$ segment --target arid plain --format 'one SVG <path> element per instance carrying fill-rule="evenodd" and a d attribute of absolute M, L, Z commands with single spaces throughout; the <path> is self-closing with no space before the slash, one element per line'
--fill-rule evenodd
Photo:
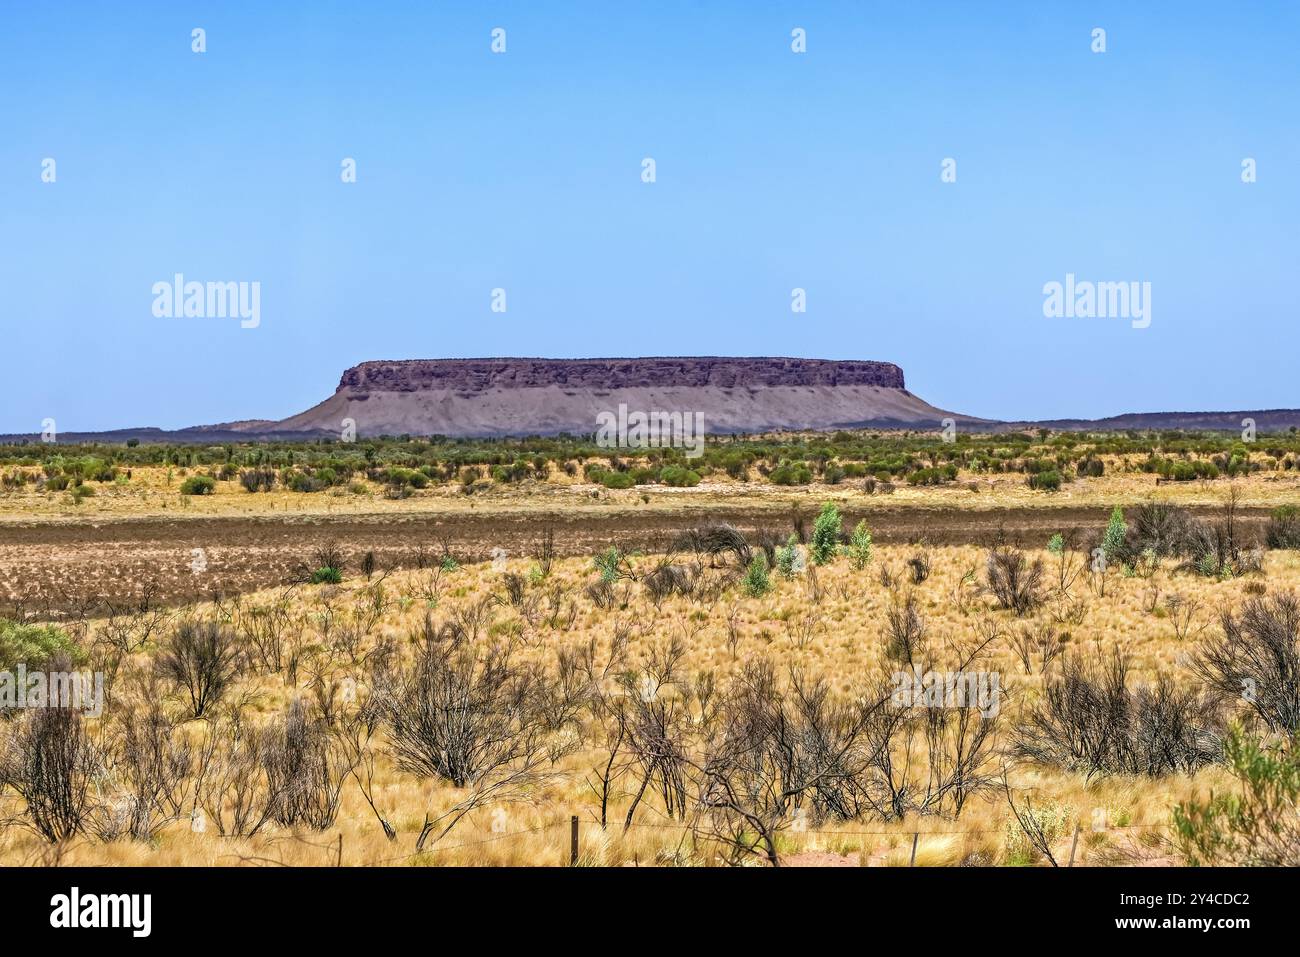
<path fill-rule="evenodd" d="M 1171 459 L 1220 462 L 1226 475 L 1177 481 L 1147 467 L 1163 440 L 1153 433 L 1122 452 L 1077 436 L 1066 453 L 1046 435 L 1027 436 L 992 470 L 1000 439 L 952 453 L 921 439 L 900 470 L 847 469 L 854 455 L 807 455 L 808 481 L 778 482 L 790 453 L 704 467 L 679 483 L 655 457 L 547 458 L 510 451 L 520 475 L 488 465 L 435 468 L 428 483 L 367 463 L 341 478 L 337 464 L 282 466 L 268 486 L 249 489 L 247 448 L 192 455 L 186 464 L 119 461 L 97 480 L 13 453 L 0 499 L 0 615 L 10 633 L 2 649 L 42 647 L 105 676 L 104 707 L 55 748 L 73 768 L 53 798 L 21 755 L 52 744 L 28 714 L 6 719 L 3 863 L 230 864 L 569 864 L 576 816 L 579 863 L 614 865 L 1181 864 L 1205 851 L 1175 814 L 1240 786 L 1223 754 L 1235 723 L 1273 734 L 1271 706 L 1233 691 L 1224 632 L 1271 614 L 1262 627 L 1291 627 L 1285 600 L 1300 587 L 1292 510 L 1300 495 L 1293 436 L 1244 451 L 1179 451 Z M 1054 489 L 1034 478 L 1050 470 L 1066 476 Z"/>

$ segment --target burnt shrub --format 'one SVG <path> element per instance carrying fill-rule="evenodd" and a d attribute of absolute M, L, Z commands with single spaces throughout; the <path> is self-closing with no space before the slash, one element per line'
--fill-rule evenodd
<path fill-rule="evenodd" d="M 742 534 L 730 524 L 718 524 L 698 527 L 682 534 L 673 544 L 673 550 L 689 550 L 715 564 L 727 557 L 738 566 L 747 566 L 751 558 L 751 547 Z"/>
<path fill-rule="evenodd" d="M 695 575 L 691 569 L 684 565 L 665 562 L 659 565 L 645 576 L 642 583 L 649 597 L 657 605 L 672 594 L 689 595 L 693 590 L 695 582 Z"/>
<path fill-rule="evenodd" d="M 1165 557 L 1187 554 L 1198 531 L 1197 522 L 1186 509 L 1163 503 L 1149 503 L 1132 510 L 1121 557 L 1132 559 L 1149 550 L 1158 556 Z"/>
<path fill-rule="evenodd" d="M 1117 774 L 1157 776 L 1178 772 L 1191 772 L 1218 759 L 1221 754 L 1224 728 L 1217 695 L 1178 687 L 1169 674 L 1160 673 L 1154 682 L 1130 689 L 1128 663 L 1117 651 L 1108 661 L 1099 655 L 1090 662 L 1072 657 L 1064 659 L 1059 676 L 1048 681 L 1041 701 L 1014 732 L 1014 754 L 1051 766 L 1091 776 Z"/>
<path fill-rule="evenodd" d="M 201 717 L 221 700 L 242 672 L 244 659 L 235 632 L 214 621 L 184 623 L 173 631 L 155 662 L 156 673 L 169 680 L 188 696 L 193 717 Z"/>
<path fill-rule="evenodd" d="M 261 491 L 270 491 L 274 486 L 276 479 L 276 473 L 274 469 L 266 468 L 264 469 L 251 469 L 240 472 L 239 479 L 241 485 L 248 493 L 255 493 Z"/>
<path fill-rule="evenodd" d="M 999 608 L 1013 611 L 1017 617 L 1023 616 L 1038 606 L 1042 600 L 1042 588 L 1043 566 L 1041 560 L 1035 560 L 1031 563 L 1020 550 L 1008 545 L 999 545 L 991 549 L 988 555 L 986 573 L 988 586 L 995 596 Z"/>
<path fill-rule="evenodd" d="M 1251 598 L 1244 603 L 1238 613 L 1224 611 L 1220 619 L 1220 632 L 1202 643 L 1193 662 L 1194 671 L 1210 686 L 1226 696 L 1240 698 L 1273 732 L 1295 732 L 1300 728 L 1300 602 L 1294 593 L 1284 593 L 1268 598 Z"/>
<path fill-rule="evenodd" d="M 1104 464 L 1102 460 L 1095 457 L 1089 456 L 1079 461 L 1076 466 L 1076 472 L 1079 477 L 1088 477 L 1092 478 L 1104 476 Z"/>
<path fill-rule="evenodd" d="M 475 647 L 467 642 L 428 640 L 408 671 L 395 677 L 393 690 L 380 705 L 389 729 L 397 766 L 417 776 L 442 778 L 460 789 L 507 771 L 522 774 L 535 768 L 544 750 L 546 735 L 544 699 L 550 689 L 540 669 L 517 662 L 508 646 Z"/>
<path fill-rule="evenodd" d="M 93 784 L 104 768 L 104 756 L 88 735 L 81 710 L 61 707 L 31 709 L 0 748 L 0 786 L 10 787 L 25 801 L 25 824 L 50 843 L 63 841 L 84 831 L 92 814 Z"/>
<path fill-rule="evenodd" d="M 1270 549 L 1300 549 L 1300 507 L 1292 505 L 1285 505 L 1273 509 L 1266 530 L 1266 543 Z"/>
<path fill-rule="evenodd" d="M 286 828 L 301 825 L 320 831 L 332 826 L 338 814 L 342 784 L 353 765 L 348 760 L 346 751 L 330 732 L 325 720 L 309 715 L 301 700 L 295 700 L 282 720 L 273 723 L 262 739 L 261 758 L 271 800 L 269 806 L 270 818 Z"/>

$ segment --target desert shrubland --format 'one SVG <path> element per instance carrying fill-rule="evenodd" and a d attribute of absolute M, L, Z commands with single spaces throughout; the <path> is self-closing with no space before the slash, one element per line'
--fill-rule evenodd
<path fill-rule="evenodd" d="M 278 588 L 167 607 L 6 626 L 7 648 L 55 650 L 106 677 L 102 714 L 57 708 L 13 710 L 0 722 L 0 861 L 42 861 L 55 845 L 62 860 L 93 863 L 563 864 L 570 815 L 581 819 L 583 861 L 595 864 L 788 864 L 816 851 L 864 863 L 908 863 L 914 840 L 919 863 L 1060 863 L 1076 828 L 1086 829 L 1083 856 L 1090 863 L 1181 860 L 1200 839 L 1186 828 L 1229 826 L 1191 808 L 1234 781 L 1232 736 L 1296 731 L 1296 600 L 1300 555 L 1282 549 L 1208 575 L 1186 560 L 1182 517 L 1134 509 L 1091 535 L 1111 560 L 1098 572 L 1085 530 L 1034 543 L 950 546 L 873 543 L 865 523 L 846 531 L 837 512 L 825 508 L 810 525 L 751 534 L 709 523 L 650 552 L 612 542 L 580 557 L 560 557 L 546 530 L 528 555 L 475 564 L 441 541 L 416 568 L 361 567 L 366 547 L 328 543 L 302 563 L 307 572 L 333 567 L 340 576 L 295 575 Z M 1254 545 L 1225 527 L 1240 554 Z"/>

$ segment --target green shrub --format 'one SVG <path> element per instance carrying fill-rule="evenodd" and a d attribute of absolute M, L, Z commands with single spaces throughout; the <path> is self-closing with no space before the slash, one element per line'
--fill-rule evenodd
<path fill-rule="evenodd" d="M 1204 803 L 1195 799 L 1178 805 L 1173 813 L 1176 842 L 1187 861 L 1194 866 L 1212 865 L 1290 867 L 1300 866 L 1300 739 L 1293 739 L 1284 746 L 1266 746 L 1235 728 L 1225 742 L 1226 764 L 1238 783 L 1237 793 L 1211 794 Z"/>
<path fill-rule="evenodd" d="M 840 513 L 834 503 L 825 502 L 815 522 L 810 547 L 810 554 L 815 564 L 821 565 L 832 561 L 839 550 L 839 540 L 842 533 L 842 523 Z"/>
<path fill-rule="evenodd" d="M 413 469 L 398 467 L 393 467 L 386 470 L 385 476 L 386 484 L 398 487 L 408 487 L 418 489 L 426 488 L 429 483 L 429 478 L 425 473 Z"/>
<path fill-rule="evenodd" d="M 1103 554 L 1108 561 L 1113 561 L 1123 553 L 1127 531 L 1127 524 L 1121 507 L 1115 506 L 1104 534 L 1101 546 Z"/>
<path fill-rule="evenodd" d="M 1028 482 L 1029 486 L 1033 489 L 1054 492 L 1059 490 L 1062 482 L 1060 473 L 1053 468 L 1030 475 Z"/>
<path fill-rule="evenodd" d="M 207 495 L 212 494 L 215 488 L 216 481 L 209 476 L 197 475 L 185 479 L 180 486 L 180 495 Z"/>
<path fill-rule="evenodd" d="M 1178 460 L 1164 459 L 1158 461 L 1155 470 L 1165 479 L 1182 482 L 1195 480 L 1199 478 L 1212 479 L 1219 477 L 1219 468 L 1212 462 L 1201 460 Z"/>
<path fill-rule="evenodd" d="M 872 538 L 865 520 L 861 520 L 855 527 L 851 535 L 847 551 L 852 566 L 857 570 L 861 570 L 871 561 L 872 547 Z"/>
<path fill-rule="evenodd" d="M 794 463 L 780 465 L 770 473 L 769 480 L 772 484 L 784 486 L 806 485 L 812 482 L 812 473 L 804 463 Z"/>
<path fill-rule="evenodd" d="M 295 492 L 304 493 L 312 493 L 321 491 L 325 486 L 315 478 L 303 472 L 292 471 L 282 476 L 281 480 L 286 487 Z"/>
<path fill-rule="evenodd" d="M 756 598 L 761 597 L 767 593 L 771 587 L 768 563 L 765 552 L 760 549 L 756 551 L 748 567 L 743 580 L 743 587 L 748 596 Z"/>
<path fill-rule="evenodd" d="M 603 552 L 595 556 L 594 561 L 595 566 L 600 575 L 601 581 L 607 584 L 611 584 L 620 578 L 624 561 L 623 555 L 617 547 L 611 546 Z"/>
<path fill-rule="evenodd" d="M 907 475 L 908 483 L 915 486 L 924 485 L 942 485 L 954 480 L 958 471 L 955 465 L 947 465 L 942 467 L 917 469 Z"/>
<path fill-rule="evenodd" d="M 631 488 L 636 484 L 634 475 L 630 472 L 600 471 L 596 480 L 607 489 L 618 490 L 623 490 Z"/>
<path fill-rule="evenodd" d="M 699 484 L 701 480 L 701 476 L 693 470 L 678 465 L 671 465 L 663 468 L 659 474 L 659 479 L 663 484 L 674 487 L 693 487 Z"/>
<path fill-rule="evenodd" d="M 499 483 L 507 484 L 522 481 L 530 476 L 531 470 L 527 462 L 521 460 L 517 460 L 509 466 L 499 465 L 495 466 L 491 472 L 492 478 Z"/>
<path fill-rule="evenodd" d="M 746 481 L 749 477 L 749 462 L 743 454 L 736 452 L 730 452 L 723 456 L 721 462 L 722 468 L 730 477 L 739 481 Z"/>
<path fill-rule="evenodd" d="M 797 536 L 792 533 L 784 546 L 777 546 L 774 551 L 775 562 L 778 570 L 783 577 L 788 580 L 792 579 L 796 573 L 796 567 L 799 545 Z"/>
<path fill-rule="evenodd" d="M 0 671 L 15 671 L 19 664 L 24 664 L 29 671 L 41 670 L 57 659 L 65 657 L 74 665 L 84 661 L 84 653 L 66 632 L 56 626 L 24 624 L 0 618 Z"/>
<path fill-rule="evenodd" d="M 338 584 L 342 582 L 343 578 L 341 570 L 335 567 L 326 566 L 317 569 L 311 574 L 310 581 L 311 584 Z"/>

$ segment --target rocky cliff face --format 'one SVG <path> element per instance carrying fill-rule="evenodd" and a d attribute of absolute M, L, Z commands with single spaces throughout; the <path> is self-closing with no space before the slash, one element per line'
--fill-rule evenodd
<path fill-rule="evenodd" d="M 941 411 L 906 391 L 902 369 L 890 363 L 787 358 L 648 358 L 576 359 L 494 358 L 364 362 L 344 373 L 335 394 L 310 410 L 275 424 L 276 432 L 340 432 L 351 419 L 358 435 L 402 434 L 471 437 L 595 433 L 600 414 L 616 413 L 620 405 L 647 413 L 690 413 L 711 433 L 864 427 L 937 428 L 946 416 L 971 426 L 981 421 Z"/>
<path fill-rule="evenodd" d="M 338 391 L 366 392 L 411 392 L 438 389 L 465 391 L 549 387 L 613 389 L 645 387 L 705 387 L 836 386 L 859 385 L 904 389 L 903 370 L 891 363 L 868 361 L 841 361 L 789 358 L 686 357 L 682 358 L 544 359 L 524 358 L 367 361 L 344 372 Z"/>

